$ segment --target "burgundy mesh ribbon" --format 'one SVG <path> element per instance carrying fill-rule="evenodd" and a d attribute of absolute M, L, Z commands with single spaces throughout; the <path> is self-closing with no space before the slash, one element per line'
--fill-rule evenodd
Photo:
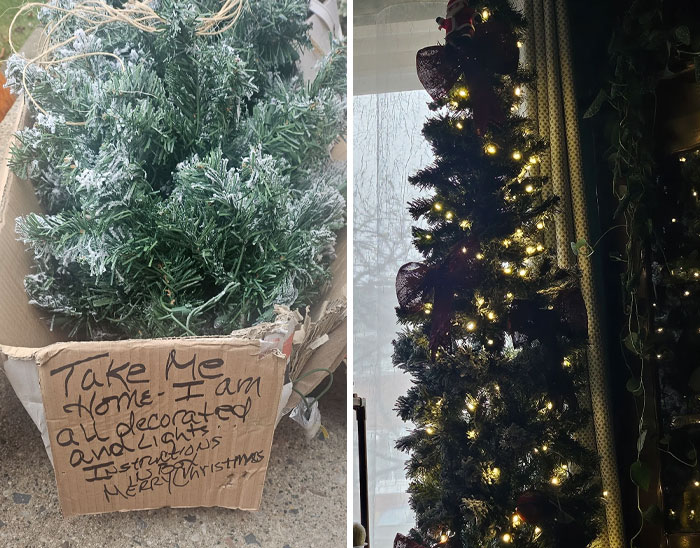
<path fill-rule="evenodd" d="M 511 73 L 517 69 L 519 56 L 516 37 L 512 31 L 500 21 L 492 19 L 479 25 L 473 38 L 464 38 L 456 42 L 423 48 L 417 52 L 416 63 L 417 74 L 420 81 L 434 101 L 446 97 L 461 75 L 470 93 L 476 127 L 482 135 L 490 123 L 501 123 L 506 119 L 491 75 Z"/>
<path fill-rule="evenodd" d="M 402 534 L 398 533 L 395 538 L 393 548 L 425 548 L 425 547 L 408 538 Z"/>

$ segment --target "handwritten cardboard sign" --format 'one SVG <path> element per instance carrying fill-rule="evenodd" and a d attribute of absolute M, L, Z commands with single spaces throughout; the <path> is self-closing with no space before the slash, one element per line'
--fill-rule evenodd
<path fill-rule="evenodd" d="M 41 350 L 37 358 L 61 508 L 65 516 L 162 507 L 216 506 L 255 510 L 260 504 L 285 369 L 285 359 L 278 351 L 260 356 L 259 341 L 214 338 L 208 339 L 137 340 L 114 342 L 60 343 Z"/>

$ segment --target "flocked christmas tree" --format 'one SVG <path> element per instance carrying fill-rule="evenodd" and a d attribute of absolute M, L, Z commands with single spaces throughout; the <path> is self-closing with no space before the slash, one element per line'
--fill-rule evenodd
<path fill-rule="evenodd" d="M 332 164 L 328 150 L 345 128 L 345 44 L 337 43 L 318 68 L 318 76 L 305 83 L 296 65 L 301 48 L 309 47 L 306 0 L 184 1 L 77 3 L 71 0 L 53 0 L 39 13 L 50 34 L 47 54 L 34 64 L 15 54 L 7 64 L 8 83 L 16 93 L 24 91 L 35 118 L 33 127 L 21 131 L 10 164 L 16 174 L 33 182 L 46 214 L 32 214 L 17 220 L 18 232 L 34 253 L 37 270 L 24 281 L 30 298 L 54 324 L 63 325 L 74 338 L 101 338 L 222 334 L 272 316 L 274 304 L 297 306 L 310 302 L 328 276 L 327 267 L 334 253 L 335 231 L 344 224 L 344 169 Z"/>
<path fill-rule="evenodd" d="M 531 76 L 518 68 L 519 37 L 525 22 L 506 0 L 492 0 L 478 12 L 455 0 L 448 7 L 447 44 L 422 50 L 418 56 L 419 76 L 434 100 L 435 116 L 426 123 L 423 133 L 432 145 L 435 161 L 410 179 L 428 195 L 409 204 L 411 213 L 420 224 L 412 230 L 415 244 L 425 261 L 404 265 L 397 276 L 398 315 L 406 327 L 395 342 L 394 364 L 413 377 L 413 388 L 396 403 L 399 416 L 416 427 L 396 445 L 411 454 L 406 466 L 412 504 L 418 520 L 411 536 L 427 546 L 443 545 L 452 548 L 504 546 L 536 547 L 584 547 L 594 540 L 599 529 L 604 496 L 597 475 L 597 456 L 580 442 L 580 435 L 590 420 L 582 395 L 586 393 L 586 316 L 575 273 L 559 269 L 552 250 L 544 247 L 543 232 L 551 224 L 558 197 L 542 197 L 546 178 L 535 174 L 547 144 L 533 132 L 533 122 L 520 114 L 519 105 Z"/>

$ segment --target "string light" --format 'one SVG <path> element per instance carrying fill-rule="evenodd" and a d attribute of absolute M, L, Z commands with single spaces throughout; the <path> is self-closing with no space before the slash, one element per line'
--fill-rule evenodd
<path fill-rule="evenodd" d="M 663 333 L 663 329 L 664 328 L 660 327 L 655 330 L 659 333 Z"/>
<path fill-rule="evenodd" d="M 466 229 L 470 228 L 471 224 L 471 222 L 470 221 L 465 219 L 465 220 L 460 221 L 459 225 L 461 229 Z"/>
<path fill-rule="evenodd" d="M 521 228 L 517 228 L 519 229 L 516 229 L 515 234 L 516 237 L 522 237 L 523 235 L 523 230 Z"/>
<path fill-rule="evenodd" d="M 694 190 L 692 193 L 694 197 L 697 197 L 698 195 L 697 191 Z"/>
<path fill-rule="evenodd" d="M 476 407 L 475 403 L 472 401 L 468 401 L 466 407 L 467 405 L 467 409 L 471 412 L 475 411 Z"/>
<path fill-rule="evenodd" d="M 503 267 L 503 272 L 508 275 L 512 273 L 512 268 L 509 263 L 505 263 Z"/>
<path fill-rule="evenodd" d="M 608 497 L 609 496 L 609 492 L 608 490 L 604 490 L 602 494 L 604 498 Z"/>
<path fill-rule="evenodd" d="M 522 48 L 523 46 L 523 42 L 519 40 L 516 42 L 516 46 L 519 48 Z"/>
<path fill-rule="evenodd" d="M 536 250 L 541 252 L 542 251 L 544 250 L 544 246 L 542 244 L 538 243 L 536 247 Z"/>
<path fill-rule="evenodd" d="M 684 156 L 680 156 L 679 159 L 680 162 L 683 163 L 687 161 L 686 157 Z"/>
<path fill-rule="evenodd" d="M 525 191 L 529 193 L 531 193 L 535 190 L 534 189 L 533 185 L 529 184 L 525 187 Z"/>
<path fill-rule="evenodd" d="M 515 527 L 519 526 L 521 522 L 520 518 L 518 514 L 514 514 L 512 517 L 512 523 L 514 527 Z"/>
<path fill-rule="evenodd" d="M 497 151 L 497 149 L 495 145 L 491 143 L 489 143 L 485 148 L 486 152 L 491 155 L 495 154 Z"/>
<path fill-rule="evenodd" d="M 463 254 L 466 254 L 467 253 L 467 249 L 466 247 L 462 247 L 461 250 Z"/>
<path fill-rule="evenodd" d="M 509 533 L 505 533 L 502 535 L 502 539 L 504 543 L 511 543 L 512 539 L 511 535 Z"/>
<path fill-rule="evenodd" d="M 534 532 L 536 536 L 540 534 L 542 531 L 540 527 L 536 526 L 534 530 Z"/>
<path fill-rule="evenodd" d="M 477 306 L 481 306 L 485 303 L 485 299 L 482 297 L 478 297 L 476 300 Z"/>
<path fill-rule="evenodd" d="M 512 155 L 513 159 L 517 160 L 521 160 L 522 156 L 522 154 L 518 151 L 514 151 Z"/>
<path fill-rule="evenodd" d="M 473 331 L 476 327 L 476 323 L 473 321 L 468 321 L 466 325 L 466 329 L 469 331 Z"/>
<path fill-rule="evenodd" d="M 490 320 L 494 320 L 495 318 L 495 313 L 493 311 L 489 311 L 487 315 L 488 319 Z"/>
<path fill-rule="evenodd" d="M 571 366 L 571 362 L 567 359 L 565 358 L 562 363 L 563 366 L 565 367 L 569 367 Z"/>
<path fill-rule="evenodd" d="M 518 270 L 518 274 L 522 277 L 524 277 L 526 276 L 528 271 L 524 268 L 522 268 Z"/>
<path fill-rule="evenodd" d="M 428 426 L 425 431 L 426 431 L 427 434 L 431 435 L 435 433 L 435 430 L 433 426 Z"/>
<path fill-rule="evenodd" d="M 443 206 L 442 205 L 440 202 L 436 202 L 433 207 L 437 211 L 441 211 Z"/>
<path fill-rule="evenodd" d="M 516 96 L 520 97 L 522 94 L 522 90 L 519 86 L 515 88 L 514 92 Z"/>
<path fill-rule="evenodd" d="M 456 125 L 457 129 L 463 129 L 463 124 L 459 121 L 457 123 L 456 121 L 455 127 Z"/>
<path fill-rule="evenodd" d="M 475 439 L 477 436 L 477 431 L 475 430 L 471 430 L 467 432 L 467 435 L 468 439 Z"/>
<path fill-rule="evenodd" d="M 539 160 L 538 156 L 534 155 L 529 158 L 529 163 L 533 165 L 538 163 L 539 161 Z"/>
<path fill-rule="evenodd" d="M 552 410 L 553 408 L 553 403 L 551 402 L 547 402 L 546 405 L 547 410 Z"/>
<path fill-rule="evenodd" d="M 532 246 L 527 246 L 526 249 L 526 253 L 529 255 L 535 254 L 537 250 L 536 247 Z"/>
<path fill-rule="evenodd" d="M 514 297 L 513 293 L 509 292 L 506 294 L 506 298 L 508 299 L 512 299 Z"/>
<path fill-rule="evenodd" d="M 475 255 L 476 259 L 481 260 L 484 258 L 484 257 L 482 253 L 478 253 Z"/>
<path fill-rule="evenodd" d="M 458 91 L 458 95 L 463 98 L 467 97 L 468 94 L 466 89 L 464 88 L 460 88 Z"/>
<path fill-rule="evenodd" d="M 684 293 L 684 296 L 689 296 L 690 294 L 690 293 L 687 289 Z"/>
<path fill-rule="evenodd" d="M 493 339 L 488 339 L 487 344 L 490 346 L 492 346 L 494 343 Z"/>
<path fill-rule="evenodd" d="M 545 225 L 543 221 L 539 221 L 536 225 L 536 227 L 539 231 L 540 230 L 544 229 Z"/>
<path fill-rule="evenodd" d="M 446 534 L 443 533 L 440 537 L 440 543 L 444 543 L 443 544 L 448 542 L 449 538 Z"/>
<path fill-rule="evenodd" d="M 445 215 L 445 217 L 447 220 L 451 220 L 452 219 L 454 215 L 453 212 L 448 211 Z"/>
<path fill-rule="evenodd" d="M 489 10 L 486 8 L 484 8 L 481 13 L 481 16 L 483 21 L 487 21 L 491 15 Z"/>
<path fill-rule="evenodd" d="M 694 481 L 694 486 L 696 487 L 700 487 L 700 481 L 696 481 L 698 480 Z"/>
<path fill-rule="evenodd" d="M 426 240 L 430 240 L 432 239 L 432 235 L 430 234 L 426 234 L 425 237 Z"/>
<path fill-rule="evenodd" d="M 558 477 L 555 476 L 551 478 L 550 482 L 551 484 L 556 486 L 560 484 L 560 481 Z"/>
<path fill-rule="evenodd" d="M 511 244 L 512 243 L 510 239 L 504 239 L 502 243 L 504 247 L 508 248 Z"/>
<path fill-rule="evenodd" d="M 677 219 L 676 218 L 672 218 L 671 221 L 672 223 L 676 223 L 677 221 Z"/>
<path fill-rule="evenodd" d="M 542 450 L 543 452 L 547 452 L 548 451 L 548 447 L 546 444 L 542 446 Z"/>

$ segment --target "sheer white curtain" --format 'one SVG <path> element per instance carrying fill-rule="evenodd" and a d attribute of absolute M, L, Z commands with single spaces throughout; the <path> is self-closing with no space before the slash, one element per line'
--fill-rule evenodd
<path fill-rule="evenodd" d="M 411 219 L 407 212 L 407 202 L 419 194 L 408 182 L 408 177 L 431 161 L 431 150 L 420 132 L 429 112 L 427 105 L 430 96 L 421 88 L 415 73 L 415 55 L 419 48 L 437 43 L 442 38 L 434 19 L 445 12 L 445 2 L 417 2 L 402 0 L 356 0 L 354 6 L 354 171 L 353 175 L 354 213 L 354 391 L 367 401 L 367 439 L 370 513 L 370 539 L 372 548 L 390 547 L 397 532 L 406 533 L 416 520 L 409 507 L 404 465 L 407 456 L 394 449 L 395 440 L 404 433 L 406 425 L 395 415 L 394 406 L 397 398 L 410 387 L 410 378 L 393 367 L 391 342 L 400 329 L 395 316 L 395 276 L 400 266 L 408 261 L 421 259 L 411 243 Z M 355 489 L 354 521 L 359 521 L 359 495 Z M 359 485 L 355 468 L 355 486 Z"/>

